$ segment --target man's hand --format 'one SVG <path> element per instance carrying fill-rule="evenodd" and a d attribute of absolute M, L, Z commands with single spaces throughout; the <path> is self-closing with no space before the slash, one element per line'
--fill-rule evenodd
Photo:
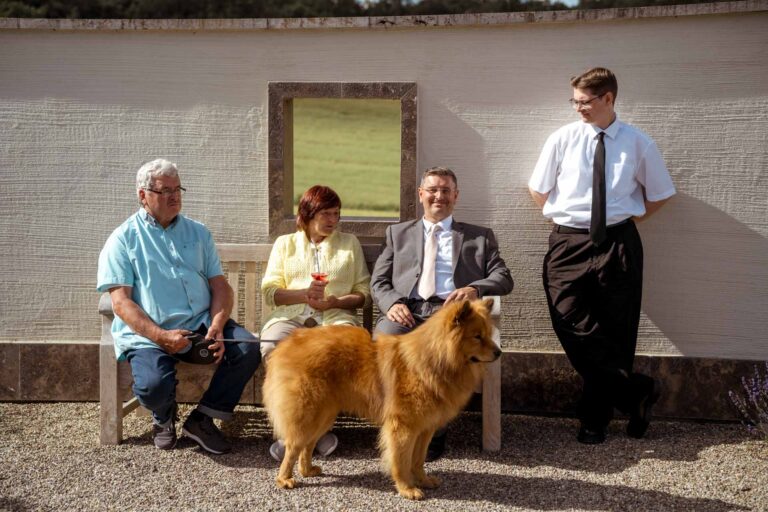
<path fill-rule="evenodd" d="M 222 341 L 213 341 L 208 347 L 214 354 L 215 364 L 219 364 L 223 357 L 225 350 L 225 343 Z M 219 340 L 223 338 L 223 330 L 217 326 L 212 325 L 208 330 L 206 336 L 206 340 Z"/>
<path fill-rule="evenodd" d="M 407 327 L 412 328 L 415 326 L 415 321 L 408 307 L 405 304 L 397 303 L 390 307 L 385 316 L 391 321 L 398 323 Z"/>
<path fill-rule="evenodd" d="M 478 298 L 478 294 L 476 288 L 469 286 L 468 287 L 460 288 L 453 291 L 445 300 L 445 305 L 453 301 L 466 300 L 474 300 Z"/>
<path fill-rule="evenodd" d="M 157 340 L 157 342 L 164 350 L 170 354 L 174 354 L 188 346 L 191 342 L 186 336 L 193 333 L 191 331 L 183 329 L 177 329 L 173 330 L 163 330 L 160 336 Z"/>

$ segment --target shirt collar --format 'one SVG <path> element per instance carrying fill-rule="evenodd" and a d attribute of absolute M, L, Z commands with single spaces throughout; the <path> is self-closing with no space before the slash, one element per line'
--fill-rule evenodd
<path fill-rule="evenodd" d="M 340 230 L 340 226 L 337 226 L 332 233 L 317 245 L 319 247 L 333 245 L 339 237 Z M 311 247 L 315 245 L 310 239 L 307 233 L 301 229 L 296 232 L 300 235 L 298 237 L 302 244 L 308 247 Z"/>
<path fill-rule="evenodd" d="M 593 134 L 593 138 L 597 138 L 597 136 L 600 132 L 604 132 L 610 139 L 615 139 L 622 124 L 619 120 L 617 115 L 611 124 L 606 129 L 602 129 L 592 124 L 587 124 L 591 130 Z"/>
<path fill-rule="evenodd" d="M 435 224 L 441 225 L 440 226 L 443 231 L 450 231 L 452 225 L 453 219 L 451 214 L 448 217 Z M 425 231 L 425 233 L 429 231 L 434 224 L 430 222 L 424 218 L 422 218 L 423 224 Z"/>
<path fill-rule="evenodd" d="M 155 227 L 162 228 L 162 227 L 159 223 L 144 207 L 139 210 L 139 217 L 145 222 L 150 225 Z M 178 221 L 181 215 L 180 213 L 172 220 L 168 227 L 173 227 Z"/>

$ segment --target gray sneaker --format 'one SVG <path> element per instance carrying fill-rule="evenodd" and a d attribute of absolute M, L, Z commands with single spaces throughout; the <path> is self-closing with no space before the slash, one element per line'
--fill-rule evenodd
<path fill-rule="evenodd" d="M 316 444 L 315 449 L 315 453 L 319 456 L 324 457 L 329 455 L 338 447 L 338 439 L 336 435 L 330 432 L 328 432 L 321 437 Z M 269 452 L 273 459 L 279 462 L 283 460 L 285 453 L 285 445 L 283 440 L 276 440 L 270 447 Z"/>
<path fill-rule="evenodd" d="M 329 455 L 334 452 L 338 445 L 338 439 L 336 435 L 330 432 L 328 432 L 320 438 L 316 444 L 315 448 L 315 452 L 319 456 L 324 457 Z"/>
<path fill-rule="evenodd" d="M 172 419 L 168 426 L 162 427 L 157 424 L 153 424 L 153 440 L 156 448 L 163 450 L 170 450 L 174 448 L 177 442 L 177 437 L 175 423 Z"/>
<path fill-rule="evenodd" d="M 285 453 L 285 446 L 283 440 L 276 440 L 270 447 L 269 452 L 273 459 L 279 462 L 283 460 Z"/>
<path fill-rule="evenodd" d="M 214 423 L 212 418 L 204 414 L 201 420 L 195 420 L 191 414 L 183 425 L 182 430 L 183 434 L 195 441 L 198 445 L 206 451 L 213 454 L 222 454 L 230 452 L 232 447 L 230 442 L 226 440 L 222 433 Z"/>

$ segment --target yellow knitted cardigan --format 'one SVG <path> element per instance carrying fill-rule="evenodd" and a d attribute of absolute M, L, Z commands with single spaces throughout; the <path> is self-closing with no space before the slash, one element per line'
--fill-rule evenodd
<path fill-rule="evenodd" d="M 263 321 L 262 331 L 278 321 L 284 321 L 300 316 L 304 311 L 306 304 L 283 305 L 277 306 L 274 301 L 274 296 L 277 289 L 299 289 L 308 288 L 312 280 L 310 273 L 314 268 L 314 250 L 310 241 L 306 234 L 301 230 L 294 233 L 278 237 L 272 248 L 261 286 L 264 302 L 271 311 Z M 370 303 L 370 277 L 360 243 L 354 235 L 342 233 L 338 229 L 318 244 L 321 269 L 329 275 L 325 293 L 338 297 L 355 292 L 364 294 L 366 306 Z M 322 325 L 345 323 L 359 324 L 353 311 L 342 309 L 329 309 L 322 313 Z"/>

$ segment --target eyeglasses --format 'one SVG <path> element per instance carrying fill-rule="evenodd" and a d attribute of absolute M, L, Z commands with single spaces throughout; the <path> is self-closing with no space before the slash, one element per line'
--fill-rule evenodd
<path fill-rule="evenodd" d="M 449 195 L 456 191 L 452 188 L 434 187 L 430 187 L 422 189 L 423 190 L 430 195 L 434 196 L 440 193 L 443 195 Z"/>
<path fill-rule="evenodd" d="M 604 93 L 593 97 L 588 100 L 580 101 L 581 100 L 576 100 L 572 98 L 568 100 L 570 104 L 573 108 L 592 108 L 591 103 L 597 99 L 605 95 L 607 93 Z"/>
<path fill-rule="evenodd" d="M 182 195 L 186 192 L 185 188 L 179 186 L 175 189 L 165 188 L 161 190 L 154 190 L 150 188 L 144 188 L 144 190 L 158 194 L 164 197 L 169 197 L 178 194 Z"/>

